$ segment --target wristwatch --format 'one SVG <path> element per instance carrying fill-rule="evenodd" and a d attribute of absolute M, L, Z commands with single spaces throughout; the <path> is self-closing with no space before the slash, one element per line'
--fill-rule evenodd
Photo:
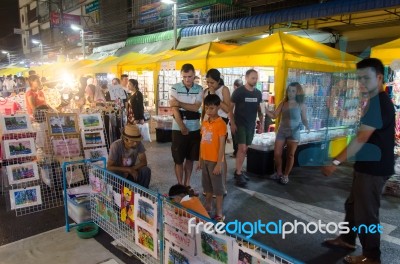
<path fill-rule="evenodd" d="M 332 164 L 336 166 L 339 166 L 341 163 L 339 160 L 335 159 L 333 161 L 332 159 Z"/>

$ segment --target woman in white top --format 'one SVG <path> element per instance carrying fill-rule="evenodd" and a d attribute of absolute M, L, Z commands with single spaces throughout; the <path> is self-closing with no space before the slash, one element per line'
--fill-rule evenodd
<path fill-rule="evenodd" d="M 230 93 L 229 88 L 225 86 L 223 80 L 220 73 L 217 69 L 210 69 L 206 75 L 206 79 L 208 88 L 204 90 L 203 95 L 203 100 L 209 94 L 217 94 L 221 100 L 220 108 L 218 111 L 218 115 L 224 120 L 227 125 L 229 121 L 228 116 L 230 105 Z M 223 175 L 225 179 L 225 184 L 227 177 L 227 164 L 225 159 L 224 166 Z M 203 117 L 202 120 L 206 118 L 204 109 L 203 109 L 202 113 Z M 202 107 L 204 108 L 204 103 Z"/>

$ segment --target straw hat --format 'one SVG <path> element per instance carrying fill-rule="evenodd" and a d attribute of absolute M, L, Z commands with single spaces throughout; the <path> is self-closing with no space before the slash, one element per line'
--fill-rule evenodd
<path fill-rule="evenodd" d="M 130 125 L 126 125 L 123 131 L 123 136 L 131 140 L 137 141 L 141 141 L 143 139 L 141 134 L 140 131 L 139 127 L 137 125 L 133 125 L 129 124 Z"/>

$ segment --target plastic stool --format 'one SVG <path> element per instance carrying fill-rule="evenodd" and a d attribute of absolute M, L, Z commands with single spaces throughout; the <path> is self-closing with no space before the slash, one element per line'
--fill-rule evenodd
<path fill-rule="evenodd" d="M 271 124 L 270 126 L 269 124 L 268 131 L 268 132 L 272 132 L 275 131 L 275 124 Z"/>

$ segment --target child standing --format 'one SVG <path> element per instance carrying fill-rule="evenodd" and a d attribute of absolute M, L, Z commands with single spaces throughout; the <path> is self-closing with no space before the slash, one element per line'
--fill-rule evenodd
<path fill-rule="evenodd" d="M 221 101 L 218 95 L 214 94 L 210 94 L 205 97 L 204 101 L 205 111 L 208 118 L 202 122 L 201 132 L 202 136 L 200 147 L 200 158 L 198 168 L 202 170 L 202 183 L 204 191 L 206 194 L 206 202 L 205 207 L 208 212 L 212 210 L 213 193 L 216 197 L 216 209 L 214 219 L 216 221 L 224 221 L 224 217 L 222 212 L 223 196 L 225 192 L 225 182 L 222 174 L 223 164 L 225 161 L 225 139 L 227 131 L 226 124 L 218 114 L 220 107 Z"/>

